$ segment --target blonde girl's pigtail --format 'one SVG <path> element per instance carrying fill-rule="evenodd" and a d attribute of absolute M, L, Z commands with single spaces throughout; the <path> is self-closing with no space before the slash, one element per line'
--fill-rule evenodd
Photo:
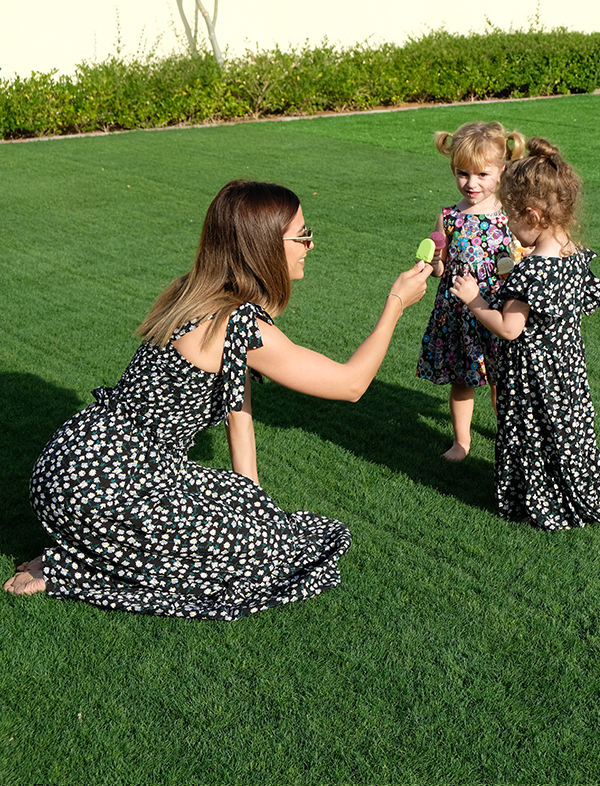
<path fill-rule="evenodd" d="M 444 131 L 436 131 L 434 139 L 437 150 L 444 156 L 451 158 L 452 152 L 451 152 L 453 136 L 451 133 Z"/>
<path fill-rule="evenodd" d="M 516 160 L 522 158 L 526 149 L 526 140 L 523 134 L 515 130 L 506 136 L 506 142 L 507 160 Z M 512 146 L 508 143 L 512 142 Z"/>

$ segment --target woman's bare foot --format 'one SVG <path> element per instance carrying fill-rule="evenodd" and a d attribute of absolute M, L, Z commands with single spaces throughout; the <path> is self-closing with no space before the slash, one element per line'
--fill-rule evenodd
<path fill-rule="evenodd" d="M 28 562 L 25 562 L 19 565 L 16 569 L 17 572 L 20 572 L 30 570 L 41 570 L 43 566 L 43 560 L 42 555 Z"/>
<path fill-rule="evenodd" d="M 449 461 L 454 462 L 459 462 L 464 460 L 468 454 L 470 446 L 465 447 L 461 444 L 457 442 L 454 442 L 451 448 L 443 454 L 443 458 Z"/>
<path fill-rule="evenodd" d="M 13 577 L 4 584 L 5 591 L 15 594 L 25 594 L 30 595 L 41 591 L 45 591 L 46 587 L 45 581 L 43 577 L 43 562 L 41 556 L 29 562 L 25 562 L 18 566 L 17 571 Z"/>

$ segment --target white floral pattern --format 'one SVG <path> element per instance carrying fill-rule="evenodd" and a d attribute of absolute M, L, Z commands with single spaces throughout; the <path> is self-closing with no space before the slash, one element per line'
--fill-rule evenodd
<path fill-rule="evenodd" d="M 264 609 L 315 595 L 340 583 L 338 559 L 351 545 L 348 530 L 342 523 L 302 510 L 287 516 L 253 481 L 231 471 L 204 468 L 186 458 L 197 432 L 223 421 L 231 410 L 239 410 L 243 403 L 247 350 L 262 346 L 258 320 L 273 323 L 261 307 L 246 303 L 234 311 L 227 326 L 222 374 L 209 374 L 186 361 L 169 342 L 163 349 L 143 342 L 116 387 L 95 390 L 96 402 L 74 416 L 55 433 L 35 465 L 30 487 L 33 509 L 57 545 L 44 552 L 43 565 L 48 594 L 81 600 L 104 608 L 164 615 L 229 620 Z M 193 321 L 174 334 L 173 340 L 194 327 Z"/>
<path fill-rule="evenodd" d="M 498 387 L 498 425 L 495 472 L 496 498 L 500 517 L 516 520 L 526 519 L 547 530 L 565 529 L 600 520 L 600 460 L 594 428 L 594 412 L 589 389 L 585 361 L 585 351 L 580 330 L 582 313 L 590 314 L 600 306 L 600 282 L 588 268 L 596 253 L 580 248 L 574 255 L 564 258 L 527 256 L 515 267 L 492 305 L 501 309 L 508 298 L 524 302 L 531 307 L 523 333 L 513 341 L 500 340 Z"/>

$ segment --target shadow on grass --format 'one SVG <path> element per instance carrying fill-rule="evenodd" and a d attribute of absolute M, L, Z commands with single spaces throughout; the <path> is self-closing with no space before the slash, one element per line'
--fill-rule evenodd
<path fill-rule="evenodd" d="M 354 454 L 376 464 L 383 465 L 443 494 L 452 496 L 470 505 L 493 511 L 493 463 L 471 456 L 458 465 L 440 459 L 450 443 L 440 424 L 447 422 L 447 412 L 442 412 L 439 398 L 418 391 L 374 381 L 360 401 L 355 403 L 322 400 L 306 396 L 271 383 L 253 387 L 253 410 L 255 420 L 276 428 L 299 428 L 340 446 Z"/>
<path fill-rule="evenodd" d="M 314 399 L 268 382 L 253 389 L 255 418 L 259 421 L 276 428 L 299 428 L 341 446 L 357 456 L 404 474 L 421 484 L 480 508 L 492 509 L 493 468 L 491 463 L 471 456 L 464 463 L 455 465 L 443 462 L 439 457 L 448 446 L 448 439 L 439 428 L 428 424 L 445 422 L 447 415 L 441 412 L 439 399 L 427 394 L 375 381 L 357 404 Z M 84 405 L 74 392 L 51 384 L 32 374 L 20 373 L 0 374 L 0 469 L 2 480 L 0 491 L 0 551 L 22 560 L 38 553 L 51 543 L 31 510 L 28 487 L 32 468 L 39 454 L 56 429 Z M 198 435 L 191 457 L 209 465 L 212 452 L 211 433 L 207 431 Z"/>
<path fill-rule="evenodd" d="M 0 374 L 0 470 L 2 481 L 0 487 L 0 550 L 5 554 L 12 554 L 19 559 L 32 558 L 51 542 L 37 520 L 29 504 L 29 481 L 33 466 L 46 443 L 61 424 L 82 407 L 82 402 L 74 392 L 53 385 L 32 374 L 14 372 Z"/>
<path fill-rule="evenodd" d="M 72 391 L 58 387 L 32 374 L 7 372 L 0 374 L 0 470 L 2 481 L 0 485 L 0 552 L 14 556 L 20 561 L 34 556 L 52 543 L 34 514 L 29 503 L 29 482 L 33 467 L 42 450 L 57 428 L 83 407 L 85 403 Z M 213 453 L 211 432 L 199 433 L 193 451 L 195 460 L 209 464 Z"/>

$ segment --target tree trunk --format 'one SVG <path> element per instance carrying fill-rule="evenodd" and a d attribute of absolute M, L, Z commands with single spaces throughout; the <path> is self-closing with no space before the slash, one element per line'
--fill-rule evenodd
<path fill-rule="evenodd" d="M 217 65 L 222 69 L 224 66 L 224 60 L 216 35 L 215 29 L 218 10 L 218 0 L 214 0 L 214 10 L 212 19 L 200 0 L 195 0 L 196 6 L 204 18 L 206 25 L 210 42 L 212 46 Z M 186 36 L 191 54 L 198 54 L 196 38 L 191 29 L 183 8 L 183 0 L 176 0 L 179 12 L 183 23 Z"/>
<path fill-rule="evenodd" d="M 190 52 L 193 55 L 197 55 L 198 53 L 195 36 L 193 34 L 184 11 L 183 6 L 183 0 L 176 0 L 178 9 L 183 23 L 186 36 Z"/>

